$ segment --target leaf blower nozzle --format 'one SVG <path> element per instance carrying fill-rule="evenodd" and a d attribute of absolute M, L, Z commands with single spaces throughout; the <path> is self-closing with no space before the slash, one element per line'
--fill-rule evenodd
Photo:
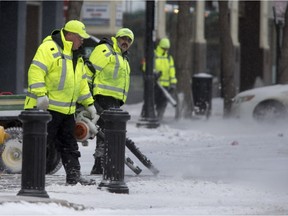
<path fill-rule="evenodd" d="M 84 110 L 77 115 L 76 120 L 76 126 L 74 132 L 75 137 L 78 142 L 84 142 L 88 140 L 86 139 L 93 139 L 96 135 L 98 132 L 97 126 L 96 125 L 92 123 L 91 119 L 90 114 L 88 111 Z"/>

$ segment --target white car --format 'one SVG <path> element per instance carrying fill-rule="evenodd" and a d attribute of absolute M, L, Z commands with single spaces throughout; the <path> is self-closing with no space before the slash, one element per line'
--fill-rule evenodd
<path fill-rule="evenodd" d="M 252 118 L 256 120 L 263 121 L 271 121 L 283 119 L 287 117 L 288 111 L 288 85 L 273 85 L 271 86 L 261 87 L 249 90 L 244 91 L 236 95 L 233 101 L 231 112 L 232 116 L 239 118 Z"/>

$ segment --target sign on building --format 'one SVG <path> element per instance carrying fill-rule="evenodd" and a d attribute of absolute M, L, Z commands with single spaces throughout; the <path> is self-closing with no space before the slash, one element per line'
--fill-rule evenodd
<path fill-rule="evenodd" d="M 122 1 L 85 1 L 83 2 L 82 11 L 82 20 L 85 24 L 89 33 L 100 34 L 114 34 L 117 30 L 118 29 L 122 27 L 123 10 L 123 6 Z"/>

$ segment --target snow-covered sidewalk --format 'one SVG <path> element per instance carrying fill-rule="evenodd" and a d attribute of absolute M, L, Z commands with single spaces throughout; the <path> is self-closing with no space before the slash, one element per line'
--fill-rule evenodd
<path fill-rule="evenodd" d="M 100 190 L 95 186 L 64 186 L 65 178 L 64 170 L 62 169 L 54 175 L 46 177 L 46 190 L 52 202 L 28 202 L 24 200 L 20 202 L 12 202 L 21 188 L 19 175 L 11 176 L 1 175 L 0 215 L 157 215 L 288 215 L 288 130 L 286 125 L 260 125 L 254 122 L 244 122 L 237 120 L 223 120 L 221 116 L 221 101 L 214 98 L 212 115 L 209 120 L 201 119 L 174 121 L 173 116 L 174 109 L 169 106 L 164 120 L 158 129 L 137 128 L 136 126 L 141 110 L 142 104 L 127 105 L 122 108 L 130 113 L 131 119 L 127 125 L 127 137 L 131 138 L 139 148 L 161 172 L 156 177 L 147 169 L 126 149 L 128 154 L 143 170 L 141 174 L 137 176 L 125 166 L 125 181 L 129 189 L 129 194 L 115 194 Z M 95 146 L 95 140 L 91 140 L 88 147 L 80 146 L 82 156 L 81 161 L 83 174 L 96 179 L 98 185 L 101 181 L 103 176 L 89 176 L 93 163 L 93 154 Z M 68 202 L 72 205 L 61 204 L 60 199 Z M 4 202 L 6 198 L 9 202 Z"/>

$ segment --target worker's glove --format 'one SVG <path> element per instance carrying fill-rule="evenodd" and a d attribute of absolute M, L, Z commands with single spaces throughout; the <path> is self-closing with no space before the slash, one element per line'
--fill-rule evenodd
<path fill-rule="evenodd" d="M 158 81 L 161 76 L 162 76 L 162 72 L 160 71 L 158 72 L 153 72 L 154 77 L 155 81 Z"/>
<path fill-rule="evenodd" d="M 174 93 L 176 90 L 176 84 L 171 84 L 169 88 L 168 89 L 169 93 Z"/>
<path fill-rule="evenodd" d="M 48 109 L 49 103 L 49 99 L 46 95 L 44 96 L 38 97 L 37 100 L 37 107 L 38 109 L 46 111 Z"/>
<path fill-rule="evenodd" d="M 96 110 L 94 105 L 91 105 L 87 107 L 86 110 L 90 113 L 91 117 L 91 120 L 95 125 L 98 120 L 99 118 L 99 115 L 96 114 Z"/>

